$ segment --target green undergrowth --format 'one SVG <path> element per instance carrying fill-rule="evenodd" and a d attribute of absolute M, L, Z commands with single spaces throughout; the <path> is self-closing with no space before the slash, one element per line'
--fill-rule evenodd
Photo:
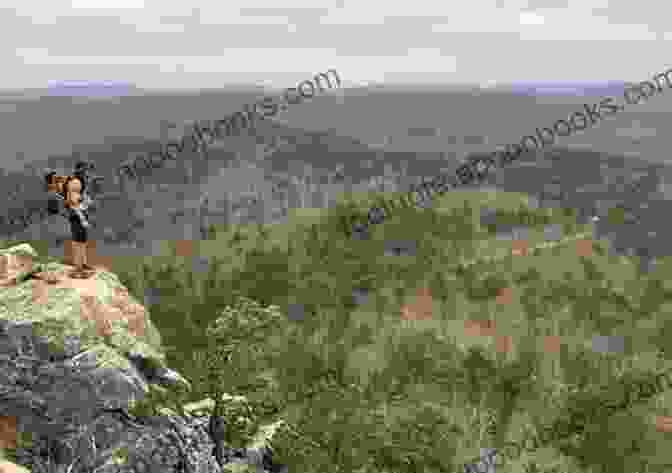
<path fill-rule="evenodd" d="M 176 405 L 226 393 L 245 396 L 250 402 L 238 408 L 250 422 L 231 420 L 232 443 L 246 443 L 258 425 L 280 418 L 287 421 L 272 442 L 277 460 L 289 464 L 290 471 L 384 473 L 461 471 L 461 465 L 479 455 L 481 448 L 498 447 L 521 438 L 523 430 L 554 423 L 580 404 L 583 408 L 611 397 L 624 381 L 670 368 L 671 303 L 670 262 L 663 259 L 652 273 L 641 274 L 636 259 L 611 255 L 604 242 L 594 241 L 588 257 L 577 253 L 576 235 L 590 231 L 567 209 L 540 210 L 529 208 L 525 195 L 513 193 L 455 192 L 440 198 L 431 209 L 406 209 L 370 229 L 370 240 L 349 240 L 343 232 L 343 216 L 365 211 L 377 195 L 358 195 L 327 210 L 296 210 L 283 225 L 213 227 L 210 240 L 194 243 L 194 257 L 208 258 L 208 271 L 195 271 L 192 257 L 176 256 L 173 242 L 165 242 L 165 255 L 134 260 L 118 258 L 112 269 L 140 301 L 146 288 L 158 290 L 161 298 L 149 309 L 168 349 L 168 363 L 192 382 L 193 391 L 181 395 Z M 670 415 L 669 395 L 665 393 L 607 418 L 592 418 L 583 435 L 570 442 L 562 439 L 498 468 L 498 472 L 517 472 L 533 463 L 556 471 L 634 473 L 644 461 L 654 465 L 672 463 L 666 436 L 653 428 L 652 415 Z M 564 241 L 525 257 L 510 254 L 511 242 L 496 236 L 496 228 L 479 225 L 479 208 L 499 208 L 498 223 L 528 226 L 529 247 L 544 243 L 543 224 L 559 224 Z M 431 318 L 405 321 L 399 311 L 423 287 L 432 294 Z M 625 337 L 623 350 L 611 353 L 594 352 L 590 341 L 595 335 Z M 495 336 L 475 336 L 465 332 L 465 321 L 492 321 Z M 385 253 L 388 242 L 413 242 L 415 254 L 396 256 Z M 369 299 L 358 305 L 353 299 L 353 290 L 368 291 Z M 561 342 L 559 351 L 547 349 L 547 339 L 557 337 Z M 496 295 L 510 288 L 511 300 L 501 304 Z M 510 337 L 510 350 L 500 351 L 502 337 Z M 297 306 L 304 316 L 296 321 Z"/>

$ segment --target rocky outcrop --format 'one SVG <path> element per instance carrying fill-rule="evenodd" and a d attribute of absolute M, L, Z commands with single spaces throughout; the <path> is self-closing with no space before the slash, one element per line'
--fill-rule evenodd
<path fill-rule="evenodd" d="M 165 409 L 162 415 L 135 417 L 129 413 L 129 407 L 142 400 L 154 389 L 190 389 L 189 383 L 179 374 L 167 366 L 160 336 L 144 307 L 131 296 L 113 273 L 99 269 L 89 280 L 71 280 L 66 275 L 67 266 L 51 263 L 44 266 L 34 260 L 35 252 L 27 244 L 8 250 L 5 254 L 21 254 L 24 274 L 13 282 L 0 287 L 0 453 L 36 473 L 178 472 L 215 473 L 229 471 L 227 465 L 256 465 L 267 471 L 277 471 L 265 446 L 264 435 L 272 435 L 266 426 L 261 431 L 262 438 L 248 448 L 236 449 L 227 447 L 214 431 L 212 413 L 213 402 L 209 399 L 195 406 L 186 406 L 181 415 Z M 223 402 L 235 402 L 231 396 Z M 3 465 L 4 471 L 14 471 Z"/>
<path fill-rule="evenodd" d="M 5 286 L 16 284 L 26 278 L 32 272 L 34 259 L 38 255 L 28 244 L 23 244 L 4 250 L 0 250 L 0 285 Z"/>

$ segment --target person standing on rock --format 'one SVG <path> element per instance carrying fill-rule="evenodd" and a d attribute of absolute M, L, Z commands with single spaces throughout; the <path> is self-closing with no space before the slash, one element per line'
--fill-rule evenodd
<path fill-rule="evenodd" d="M 69 219 L 71 228 L 73 257 L 76 270 L 69 275 L 74 278 L 88 278 L 94 268 L 89 265 L 87 255 L 88 229 L 90 225 L 87 209 L 92 205 L 93 201 L 85 191 L 86 187 L 86 181 L 81 175 L 59 176 L 52 170 L 44 177 L 49 191 L 53 193 L 63 203 L 63 211 L 57 202 L 50 202 L 50 214 L 60 214 Z"/>
<path fill-rule="evenodd" d="M 85 188 L 83 180 L 79 177 L 69 175 L 63 186 L 63 196 L 68 214 L 68 218 L 71 226 L 72 239 L 73 243 L 73 253 L 76 270 L 69 275 L 74 278 L 87 278 L 91 276 L 90 271 L 96 269 L 88 265 L 87 251 L 88 241 L 88 229 L 90 226 L 87 210 L 92 203 L 92 199 L 84 192 Z"/>

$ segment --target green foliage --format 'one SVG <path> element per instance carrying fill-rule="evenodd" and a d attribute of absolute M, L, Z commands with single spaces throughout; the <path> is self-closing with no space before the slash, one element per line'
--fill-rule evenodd
<path fill-rule="evenodd" d="M 516 209 L 512 210 L 502 209 L 496 209 L 495 214 L 495 218 L 496 222 L 489 224 L 485 226 L 489 232 L 494 233 L 498 231 L 500 225 L 511 226 L 516 226 L 537 227 L 553 223 L 554 218 L 553 214 L 547 209 L 532 209 L 526 206 L 521 205 Z"/>
<path fill-rule="evenodd" d="M 517 284 L 522 284 L 529 283 L 540 280 L 542 276 L 540 272 L 535 268 L 529 268 L 529 269 L 519 274 L 514 281 Z"/>
<path fill-rule="evenodd" d="M 141 418 L 162 415 L 168 412 L 182 416 L 186 414 L 183 408 L 187 401 L 187 395 L 184 387 L 178 386 L 169 389 L 153 384 L 149 384 L 149 390 L 142 399 L 132 403 L 128 410 L 129 414 Z"/>
<path fill-rule="evenodd" d="M 234 343 L 246 342 L 257 343 L 265 341 L 280 325 L 284 318 L 276 306 L 262 307 L 261 304 L 247 297 L 241 297 L 235 307 L 226 307 L 219 315 L 213 324 L 205 331 L 215 342 Z"/>
<path fill-rule="evenodd" d="M 193 390 L 189 396 L 200 399 L 208 397 L 215 400 L 215 414 L 226 419 L 226 443 L 236 447 L 245 446 L 257 431 L 261 420 L 278 413 L 282 404 L 272 393 L 265 390 L 269 387 L 261 372 L 264 368 L 263 359 L 265 345 L 271 335 L 275 335 L 283 318 L 276 306 L 263 307 L 257 302 L 242 296 L 234 306 L 228 306 L 219 312 L 219 317 L 206 328 L 206 343 L 201 347 L 195 347 L 193 358 L 199 368 L 190 373 Z M 140 416 L 160 415 L 166 408 L 184 416 L 184 406 L 190 399 L 186 393 L 153 386 L 147 396 L 135 404 L 130 411 L 133 415 Z M 241 393 L 248 395 L 254 394 L 255 389 L 265 394 L 249 400 L 240 399 L 234 395 Z"/>
<path fill-rule="evenodd" d="M 227 444 L 235 448 L 240 448 L 247 445 L 257 431 L 259 426 L 258 423 L 259 419 L 254 410 L 247 401 L 235 399 L 233 399 L 226 402 L 222 401 L 216 402 L 215 415 L 223 418 L 226 422 L 225 438 L 224 439 Z"/>
<path fill-rule="evenodd" d="M 618 206 L 607 209 L 607 215 L 606 222 L 612 225 L 617 225 L 625 223 L 625 208 Z"/>
<path fill-rule="evenodd" d="M 467 290 L 467 297 L 476 301 L 482 301 L 494 298 L 501 289 L 509 286 L 508 280 L 501 276 L 496 274 L 483 274 L 477 275 L 472 271 L 467 271 L 465 274 L 465 281 L 468 285 Z"/>
<path fill-rule="evenodd" d="M 218 378 L 216 383 L 221 386 L 226 386 L 230 392 L 237 392 L 238 389 L 249 385 L 265 366 L 263 362 L 268 339 L 277 334 L 283 327 L 284 318 L 277 306 L 262 307 L 259 303 L 246 297 L 241 297 L 234 307 L 229 306 L 220 312 L 216 320 L 205 331 L 207 339 L 207 356 L 206 360 L 208 371 Z"/>
<path fill-rule="evenodd" d="M 371 239 L 362 241 L 346 238 L 341 217 L 368 210 L 366 198 L 338 205 L 315 218 L 299 217 L 281 226 L 219 228 L 199 250 L 212 261 L 207 272 L 195 274 L 183 257 L 150 258 L 123 271 L 125 284 L 140 300 L 145 287 L 160 288 L 165 296 L 150 310 L 169 351 L 168 362 L 193 384 L 187 400 L 222 399 L 221 393 L 246 396 L 245 404 L 220 401 L 216 407 L 230 425 L 229 442 L 240 445 L 249 440 L 256 426 L 278 418 L 288 421 L 272 439 L 276 460 L 302 472 L 395 473 L 409 471 L 441 472 L 458 467 L 485 446 L 500 447 L 530 425 L 585 430 L 575 441 L 553 440 L 549 454 L 559 471 L 589 472 L 588 467 L 610 465 L 606 471 L 621 471 L 611 464 L 621 458 L 607 453 L 616 428 L 626 430 L 628 442 L 640 435 L 641 451 L 629 450 L 625 440 L 617 445 L 635 462 L 643 459 L 651 440 L 641 434 L 646 403 L 630 420 L 599 414 L 598 406 L 617 392 L 617 380 L 636 379 L 635 372 L 645 375 L 669 359 L 669 274 L 645 275 L 634 272 L 634 259 L 615 260 L 595 246 L 593 256 L 579 258 L 571 242 L 533 257 L 509 257 L 499 262 L 455 268 L 458 260 L 479 258 L 500 243 L 479 226 L 476 218 L 485 193 L 451 193 L 431 210 L 399 209 L 398 215 L 370 228 Z M 497 222 L 535 227 L 545 223 L 561 223 L 565 232 L 583 232 L 568 209 L 546 212 L 524 208 L 506 194 L 497 194 L 489 200 L 500 209 Z M 399 307 L 423 284 L 430 289 L 436 309 L 432 320 L 413 322 L 399 320 Z M 514 346 L 509 353 L 496 352 L 490 338 L 463 335 L 464 320 L 493 319 L 497 335 L 510 335 Z M 599 333 L 639 337 L 639 351 L 604 354 L 590 350 L 590 336 Z M 417 256 L 385 257 L 385 241 L 413 241 L 417 246 Z M 302 304 L 306 319 L 296 322 L 281 315 L 290 303 Z M 493 304 L 497 291 L 511 286 L 516 296 L 511 304 Z M 352 303 L 353 288 L 369 288 L 371 298 L 364 306 Z M 548 352 L 542 348 L 545 335 L 562 339 L 561 352 Z M 597 380 L 609 388 L 595 392 Z M 664 404 L 659 414 L 668 415 L 670 405 Z M 359 368 L 370 375 L 354 377 Z M 655 351 L 662 356 L 645 358 Z"/>
<path fill-rule="evenodd" d="M 247 444 L 258 429 L 260 420 L 277 412 L 282 404 L 280 400 L 269 392 L 265 395 L 249 401 L 224 402 L 222 398 L 225 390 L 233 395 L 242 394 L 247 395 L 270 388 L 270 383 L 262 377 L 268 366 L 267 360 L 268 340 L 281 330 L 284 319 L 276 306 L 265 307 L 250 298 L 240 297 L 234 306 L 228 306 L 222 310 L 216 320 L 206 328 L 207 348 L 203 361 L 208 375 L 208 391 L 211 398 L 215 400 L 215 414 L 227 420 L 226 442 L 234 446 L 243 446 Z"/>
<path fill-rule="evenodd" d="M 411 473 L 419 471 L 436 472 L 451 472 L 456 449 L 455 435 L 456 427 L 440 410 L 430 406 L 413 406 L 408 414 L 393 424 L 387 429 L 382 448 L 371 452 L 374 458 L 375 465 L 382 471 L 397 471 L 401 473 Z"/>
<path fill-rule="evenodd" d="M 394 421 L 383 415 L 378 404 L 369 398 L 363 390 L 354 385 L 339 385 L 326 381 L 323 390 L 304 405 L 300 419 L 296 424 L 288 424 L 270 441 L 274 457 L 279 462 L 293 465 L 305 472 L 388 471 L 410 472 L 419 470 L 442 472 L 450 470 L 455 451 L 454 438 L 456 428 L 441 411 L 430 406 L 415 406 Z"/>

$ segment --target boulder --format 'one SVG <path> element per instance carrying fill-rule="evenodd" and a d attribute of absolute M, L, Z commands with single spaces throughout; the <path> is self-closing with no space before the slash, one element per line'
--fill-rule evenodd
<path fill-rule="evenodd" d="M 92 422 L 80 427 L 80 435 L 72 436 L 69 442 L 58 442 L 46 437 L 35 439 L 29 444 L 16 451 L 17 463 L 29 468 L 34 472 L 60 470 L 47 468 L 54 465 L 62 471 L 73 473 L 117 473 L 121 472 L 218 473 L 222 470 L 211 453 L 214 445 L 207 432 L 207 419 L 158 416 L 134 419 L 122 412 L 106 412 L 101 414 Z"/>
<path fill-rule="evenodd" d="M 184 406 L 185 414 L 181 416 L 167 408 L 161 409 L 161 415 L 134 418 L 121 410 L 101 412 L 93 421 L 81 427 L 77 436 L 72 436 L 67 445 L 43 437 L 16 451 L 19 463 L 31 467 L 53 463 L 67 467 L 72 466 L 72 473 L 108 473 L 146 471 L 206 473 L 221 473 L 235 471 L 246 471 L 280 473 L 288 471 L 285 465 L 276 465 L 272 460 L 269 442 L 277 429 L 283 425 L 282 420 L 260 427 L 251 442 L 243 448 L 235 448 L 225 444 L 220 437 L 213 439 L 211 426 L 212 418 L 212 401 L 207 399 L 196 404 L 198 408 L 192 409 L 190 403 Z M 92 454 L 94 444 L 96 455 Z M 230 401 L 236 397 L 229 396 Z"/>
<path fill-rule="evenodd" d="M 163 373 L 168 374 L 167 379 L 171 380 L 175 377 L 165 364 L 165 354 L 162 348 L 159 332 L 150 320 L 148 311 L 131 296 L 115 274 L 101 269 L 88 279 L 72 279 L 67 276 L 68 267 L 57 263 L 50 263 L 40 267 L 38 272 L 16 284 L 0 287 L 0 322 L 8 332 L 1 332 L 5 343 L 14 343 L 12 353 L 63 360 L 74 355 L 71 347 L 73 343 L 80 354 L 105 344 L 136 364 L 141 361 L 146 370 L 152 369 L 155 378 Z M 28 337 L 35 342 L 22 348 Z"/>
<path fill-rule="evenodd" d="M 189 383 L 178 373 L 168 367 L 160 335 L 150 319 L 148 311 L 129 294 L 116 275 L 106 270 L 99 270 L 89 279 L 71 279 L 66 276 L 69 267 L 56 263 L 32 263 L 30 271 L 0 288 L 0 458 L 17 461 L 0 463 L 0 472 L 25 472 L 25 466 L 34 472 L 63 471 L 73 473 L 166 472 L 221 473 L 233 465 L 249 465 L 273 472 L 281 471 L 271 462 L 267 441 L 272 435 L 273 425 L 261 426 L 250 444 L 239 449 L 226 445 L 223 439 L 228 420 L 213 415 L 214 402 L 208 399 L 194 405 L 185 405 L 180 415 L 162 406 L 157 406 L 158 415 L 136 416 L 130 413 L 134 404 L 146 398 L 153 387 L 164 391 L 181 387 L 190 389 Z M 2 253 L 7 256 L 5 268 L 16 267 L 16 257 L 37 257 L 30 245 L 20 245 Z M 248 406 L 244 397 L 223 395 L 224 416 Z"/>
<path fill-rule="evenodd" d="M 29 244 L 22 244 L 4 250 L 0 250 L 0 285 L 5 286 L 18 283 L 25 279 L 33 271 L 34 261 L 38 256 L 34 249 Z"/>

